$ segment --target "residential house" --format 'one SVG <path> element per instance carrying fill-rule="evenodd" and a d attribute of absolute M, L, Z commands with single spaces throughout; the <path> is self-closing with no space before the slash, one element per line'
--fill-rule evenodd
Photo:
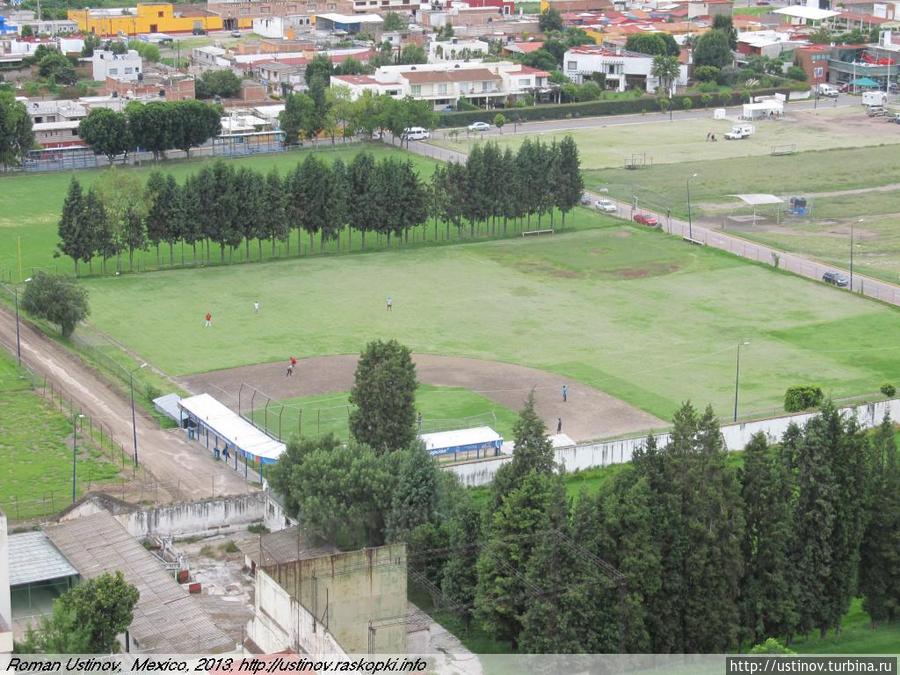
<path fill-rule="evenodd" d="M 123 54 L 116 54 L 110 51 L 102 50 L 95 50 L 91 58 L 92 68 L 92 78 L 96 81 L 104 81 L 109 78 L 130 82 L 142 79 L 143 61 L 139 53 L 135 50 L 129 50 Z"/>
<path fill-rule="evenodd" d="M 428 46 L 428 62 L 467 60 L 475 58 L 483 58 L 489 54 L 489 44 L 483 40 L 465 39 L 454 37 L 449 40 L 432 40 Z"/>
<path fill-rule="evenodd" d="M 653 56 L 605 46 L 591 46 L 585 45 L 571 48 L 565 53 L 563 63 L 563 73 L 578 85 L 589 79 L 596 73 L 603 73 L 608 87 L 613 82 L 617 91 L 624 91 L 628 85 L 639 86 L 649 92 L 655 91 L 660 85 L 658 78 L 652 75 Z M 671 85 L 686 85 L 688 80 L 687 65 L 680 64 L 678 78 Z"/>
<path fill-rule="evenodd" d="M 260 18 L 287 17 L 301 16 L 310 17 L 319 12 L 333 12 L 349 14 L 354 12 L 354 0 L 207 0 L 206 8 L 209 13 L 222 19 L 224 29 L 231 30 L 242 27 L 240 24 L 248 20 L 252 26 L 253 19 Z"/>
<path fill-rule="evenodd" d="M 268 61 L 257 65 L 257 72 L 260 82 L 270 94 L 283 95 L 291 92 L 296 88 L 300 88 L 305 82 L 306 63 L 299 65 L 292 65 L 287 63 L 272 61 Z"/>
<path fill-rule="evenodd" d="M 487 63 L 473 61 L 469 62 L 447 62 L 409 66 L 390 66 L 379 68 L 373 76 L 331 76 L 331 86 L 347 88 L 354 99 L 367 90 L 375 94 L 387 94 L 396 98 L 410 96 L 415 99 L 429 101 L 438 110 L 454 107 L 463 99 L 473 104 L 489 108 L 525 97 L 549 88 L 549 73 L 511 62 L 495 62 Z"/>
<path fill-rule="evenodd" d="M 762 56 L 774 59 L 779 57 L 788 52 L 793 52 L 796 48 L 807 45 L 808 41 L 804 37 L 792 32 L 769 30 L 761 30 L 749 32 L 739 32 L 737 40 L 737 52 L 745 57 Z"/>

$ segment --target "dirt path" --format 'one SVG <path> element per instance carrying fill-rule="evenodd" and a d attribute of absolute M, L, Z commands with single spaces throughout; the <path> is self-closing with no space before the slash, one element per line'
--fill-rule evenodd
<path fill-rule="evenodd" d="M 156 422 L 138 410 L 137 421 L 139 461 L 165 488 L 171 499 L 179 500 L 209 498 L 212 494 L 221 495 L 242 493 L 251 490 L 242 477 L 212 459 L 211 455 L 197 444 L 188 443 L 179 429 L 161 430 Z M 64 388 L 85 412 L 109 427 L 115 437 L 129 450 L 132 446 L 131 403 L 76 356 L 23 321 L 21 325 L 21 343 L 23 364 Z M 5 307 L 0 306 L 0 343 L 14 356 L 16 349 L 15 315 Z"/>
<path fill-rule="evenodd" d="M 563 432 L 578 442 L 644 431 L 665 426 L 663 421 L 603 392 L 555 374 L 518 365 L 467 358 L 416 354 L 414 358 L 419 381 L 430 385 L 460 387 L 474 391 L 499 404 L 515 410 L 520 409 L 529 391 L 534 388 L 539 413 L 549 429 L 555 433 L 557 417 L 563 418 Z M 352 386 L 357 359 L 356 354 L 302 359 L 293 377 L 285 377 L 285 364 L 281 362 L 254 365 L 224 370 L 183 378 L 183 386 L 194 393 L 209 393 L 235 409 L 238 404 L 238 393 L 241 383 L 248 383 L 276 400 L 349 391 Z M 561 401 L 561 386 L 568 383 L 568 402 Z"/>

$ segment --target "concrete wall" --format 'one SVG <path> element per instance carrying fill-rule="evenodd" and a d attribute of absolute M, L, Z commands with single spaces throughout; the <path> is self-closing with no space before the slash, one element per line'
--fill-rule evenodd
<path fill-rule="evenodd" d="M 137 509 L 105 495 L 96 495 L 84 500 L 64 513 L 60 520 L 65 521 L 93 514 L 102 510 L 110 511 L 133 537 L 142 538 L 151 535 L 179 538 L 193 536 L 205 536 L 232 532 L 244 529 L 250 524 L 264 519 L 266 498 L 262 492 L 215 498 L 199 501 L 168 504 L 141 509 Z"/>
<path fill-rule="evenodd" d="M 255 615 L 248 624 L 248 636 L 266 653 L 272 653 L 288 649 L 305 652 L 314 658 L 328 655 L 335 656 L 346 656 L 345 652 L 323 624 L 318 620 L 271 577 L 260 569 L 256 577 L 255 600 Z"/>
<path fill-rule="evenodd" d="M 631 461 L 634 452 L 644 444 L 646 437 L 642 436 L 614 441 L 601 442 L 556 449 L 556 460 L 569 472 Z M 744 423 L 725 425 L 721 429 L 726 448 L 731 451 L 743 449 L 753 435 L 759 432 L 765 433 L 770 441 L 777 441 L 792 422 L 802 426 L 816 413 L 803 413 Z M 510 455 L 495 458 L 447 466 L 446 470 L 454 472 L 465 486 L 476 486 L 488 484 L 502 464 L 512 459 Z M 869 428 L 879 425 L 887 411 L 895 422 L 900 420 L 900 398 L 841 409 L 846 415 L 855 415 L 862 427 Z M 670 436 L 665 433 L 656 436 L 657 443 L 662 446 L 668 442 Z"/>
<path fill-rule="evenodd" d="M 9 579 L 9 553 L 7 529 L 7 519 L 4 513 L 0 510 L 0 654 L 11 653 L 13 648 L 13 643 L 11 607 L 11 597 Z"/>
<path fill-rule="evenodd" d="M 395 544 L 297 561 L 265 567 L 265 573 L 277 581 L 284 590 L 324 624 L 344 650 L 350 653 L 365 653 L 369 651 L 369 621 L 377 627 L 379 623 L 405 617 L 407 613 L 407 583 L 406 548 L 404 544 Z M 375 631 L 373 651 L 377 653 L 406 653 L 406 627 L 405 622 L 379 628 Z M 284 618 L 277 618 L 277 622 L 284 628 Z"/>

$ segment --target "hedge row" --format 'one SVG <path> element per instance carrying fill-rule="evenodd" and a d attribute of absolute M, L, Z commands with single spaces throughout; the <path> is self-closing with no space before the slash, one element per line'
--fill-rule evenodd
<path fill-rule="evenodd" d="M 597 116 L 639 113 L 660 112 L 657 97 L 647 96 L 638 99 L 597 101 L 560 104 L 543 104 L 529 107 L 442 113 L 438 115 L 437 127 L 441 128 L 462 127 L 477 121 L 483 121 L 492 124 L 496 114 L 501 111 L 507 119 L 507 123 Z M 726 102 L 721 94 L 709 94 L 712 98 L 708 107 L 717 107 L 737 105 L 745 101 L 745 93 L 749 96 L 762 96 L 777 93 L 787 94 L 791 90 L 787 87 L 777 87 L 744 92 L 738 91 L 732 92 Z M 702 98 L 705 94 L 698 93 L 681 96 L 677 95 L 672 99 L 672 109 L 677 110 L 684 109 L 684 99 L 691 99 L 691 108 L 702 108 Z"/>

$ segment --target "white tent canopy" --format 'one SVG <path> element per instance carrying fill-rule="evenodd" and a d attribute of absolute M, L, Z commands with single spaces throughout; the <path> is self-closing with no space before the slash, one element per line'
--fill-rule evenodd
<path fill-rule="evenodd" d="M 793 18 L 814 21 L 820 21 L 837 16 L 841 13 L 836 11 L 828 10 L 802 5 L 796 5 L 794 6 L 784 7 L 773 11 L 774 14 L 780 14 Z"/>
<path fill-rule="evenodd" d="M 274 439 L 208 394 L 201 394 L 178 401 L 178 405 L 182 410 L 234 448 L 268 463 L 274 462 L 285 451 L 285 444 Z"/>
<path fill-rule="evenodd" d="M 752 194 L 738 194 L 730 195 L 738 198 L 748 205 L 754 206 L 783 203 L 784 200 L 772 194 L 758 193 Z"/>

